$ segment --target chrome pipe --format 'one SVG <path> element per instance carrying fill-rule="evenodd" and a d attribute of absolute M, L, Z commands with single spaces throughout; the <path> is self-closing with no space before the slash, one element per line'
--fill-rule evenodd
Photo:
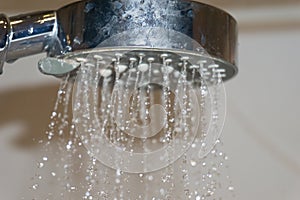
<path fill-rule="evenodd" d="M 51 50 L 52 51 L 56 48 L 55 45 L 59 43 L 56 41 L 57 29 L 56 11 L 46 11 L 44 12 L 39 12 L 15 16 L 9 18 L 4 15 L 0 15 L 0 28 L 1 32 L 0 37 L 0 43 L 1 47 L 0 52 L 0 56 L 1 62 L 0 71 L 1 73 L 4 62 L 11 62 L 19 58 L 32 55 Z"/>
<path fill-rule="evenodd" d="M 52 44 L 54 38 L 55 38 L 57 31 L 56 12 L 52 11 L 47 11 L 45 12 L 40 12 L 22 15 L 16 16 L 9 18 L 10 22 L 11 30 L 11 34 L 9 46 L 6 58 L 7 61 L 11 61 L 22 57 L 35 54 L 40 53 L 49 49 L 49 44 Z"/>

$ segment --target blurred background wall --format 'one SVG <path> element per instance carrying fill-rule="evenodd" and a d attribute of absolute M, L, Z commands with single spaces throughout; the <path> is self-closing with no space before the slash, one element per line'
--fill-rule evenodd
<path fill-rule="evenodd" d="M 246 200 L 300 200 L 300 132 L 299 128 L 300 114 L 300 84 L 298 78 L 300 71 L 299 61 L 300 57 L 300 0 L 205 0 L 204 2 L 226 9 L 235 16 L 240 26 L 239 53 L 239 65 L 240 71 L 237 77 L 225 85 L 227 93 L 227 118 L 222 137 L 226 151 L 230 158 L 230 171 L 237 195 L 237 199 Z M 49 121 L 49 116 L 53 107 L 59 82 L 57 79 L 40 74 L 37 68 L 38 59 L 46 55 L 39 55 L 19 60 L 13 64 L 5 64 L 5 74 L 0 78 L 0 199 L 15 200 L 25 190 L 24 186 L 28 181 L 29 173 L 33 174 L 34 152 L 39 150 L 33 145 L 32 138 L 41 139 Z M 73 1 L 69 0 L 0 0 L 0 12 L 12 14 L 37 10 L 54 9 Z"/>

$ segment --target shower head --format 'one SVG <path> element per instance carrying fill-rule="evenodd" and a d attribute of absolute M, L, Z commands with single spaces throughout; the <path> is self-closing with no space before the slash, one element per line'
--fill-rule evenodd
<path fill-rule="evenodd" d="M 224 81 L 229 79 L 237 73 L 237 49 L 237 24 L 233 17 L 219 9 L 199 2 L 184 0 L 154 1 L 135 0 L 84 0 L 66 6 L 56 11 L 37 12 L 13 17 L 0 16 L 0 73 L 5 62 L 11 62 L 22 57 L 47 51 L 49 57 L 40 61 L 39 66 L 41 72 L 58 77 L 75 70 L 84 63 L 104 62 L 109 65 L 113 62 L 119 62 L 120 68 L 129 62 L 137 61 L 136 66 L 139 66 L 141 56 L 149 62 L 165 62 L 166 60 L 179 68 L 187 61 L 189 68 L 205 66 L 209 70 L 217 68 Z"/>
<path fill-rule="evenodd" d="M 55 136 L 54 130 L 57 118 L 63 125 L 57 127 L 58 137 L 63 136 L 64 129 L 70 128 L 70 139 L 67 146 L 68 152 L 76 139 L 80 139 L 80 145 L 85 147 L 89 156 L 110 168 L 131 174 L 150 173 L 165 169 L 173 171 L 171 163 L 182 172 L 173 174 L 181 175 L 185 167 L 192 167 L 193 175 L 198 161 L 208 155 L 218 140 L 224 123 L 225 111 L 224 104 L 225 96 L 222 81 L 228 80 L 237 74 L 237 24 L 233 17 L 220 9 L 201 3 L 190 0 L 84 0 L 66 6 L 56 11 L 39 12 L 11 17 L 0 15 L 0 73 L 5 62 L 10 62 L 22 57 L 44 52 L 49 56 L 39 61 L 39 68 L 42 73 L 64 78 L 62 83 L 51 119 L 55 121 L 49 126 L 51 130 L 47 133 L 49 141 Z M 70 124 L 67 120 L 70 98 L 72 102 L 72 120 Z M 61 102 L 65 106 L 62 113 L 58 113 L 58 106 Z M 179 191 L 186 191 L 184 183 Z M 178 179 L 181 184 L 187 180 Z M 199 185 L 195 185 L 195 191 L 199 189 Z M 153 188 L 154 193 L 161 190 Z M 168 197 L 159 199 L 173 199 Z"/>

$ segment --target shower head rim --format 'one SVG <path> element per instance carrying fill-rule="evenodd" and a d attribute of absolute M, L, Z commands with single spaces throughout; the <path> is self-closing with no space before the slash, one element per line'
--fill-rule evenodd
<path fill-rule="evenodd" d="M 222 78 L 224 82 L 236 76 L 238 72 L 238 68 L 234 65 L 221 59 L 217 58 L 206 53 L 202 53 L 200 52 L 182 49 L 158 48 L 153 47 L 137 46 L 127 46 L 125 47 L 119 46 L 115 47 L 104 47 L 84 50 L 80 50 L 66 53 L 62 55 L 59 55 L 54 58 L 46 58 L 45 61 L 49 62 L 49 60 L 56 59 L 65 64 L 69 65 L 71 63 L 76 63 L 73 68 L 69 68 L 68 70 L 63 70 L 64 74 L 55 73 L 47 71 L 43 65 L 43 58 L 39 63 L 39 68 L 41 72 L 47 75 L 52 75 L 57 77 L 61 77 L 68 73 L 72 73 L 78 69 L 82 63 L 89 63 L 92 58 L 94 63 L 97 59 L 90 55 L 98 55 L 103 56 L 103 54 L 118 55 L 122 55 L 125 51 L 125 53 L 137 51 L 156 52 L 164 53 L 168 54 L 176 54 L 180 57 L 185 56 L 191 56 L 195 59 L 203 60 L 207 60 L 211 61 L 211 65 L 216 63 L 220 68 L 225 70 L 226 76 Z M 51 69 L 54 71 L 61 71 L 62 69 L 56 68 L 58 69 Z M 53 65 L 53 67 L 59 67 L 61 66 Z"/>

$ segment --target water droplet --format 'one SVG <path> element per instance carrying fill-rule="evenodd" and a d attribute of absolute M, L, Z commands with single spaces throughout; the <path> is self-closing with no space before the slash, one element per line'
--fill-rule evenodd
<path fill-rule="evenodd" d="M 168 173 L 167 175 L 166 175 L 162 177 L 162 180 L 165 184 L 165 182 L 169 182 L 171 177 Z"/>
<path fill-rule="evenodd" d="M 58 93 L 60 95 L 61 95 L 65 93 L 63 90 L 59 90 Z"/>
<path fill-rule="evenodd" d="M 151 175 L 149 175 L 148 178 L 149 181 L 153 181 L 154 179 L 155 178 Z"/>
<path fill-rule="evenodd" d="M 35 190 L 38 189 L 39 185 L 37 184 L 35 184 L 31 187 Z"/>
<path fill-rule="evenodd" d="M 70 190 L 74 191 L 75 189 L 76 191 L 76 187 L 74 186 L 70 186 Z"/>
<path fill-rule="evenodd" d="M 44 163 L 40 162 L 39 164 L 38 162 L 38 168 L 43 168 L 44 167 Z"/>
<path fill-rule="evenodd" d="M 149 65 L 145 63 L 143 63 L 139 65 L 138 68 L 141 72 L 144 72 L 148 71 L 149 67 Z"/>
<path fill-rule="evenodd" d="M 233 186 L 229 186 L 228 189 L 230 191 L 234 191 L 234 187 Z"/>
<path fill-rule="evenodd" d="M 106 78 L 112 75 L 112 73 L 113 73 L 111 69 L 102 69 L 101 71 L 100 69 L 100 74 L 104 77 Z"/>
<path fill-rule="evenodd" d="M 189 196 L 190 194 L 190 190 L 188 189 L 184 189 L 184 192 L 186 196 Z"/>
<path fill-rule="evenodd" d="M 190 163 L 192 167 L 195 167 L 197 164 L 197 162 L 193 160 L 191 160 Z"/>
<path fill-rule="evenodd" d="M 90 196 L 90 192 L 88 190 L 85 194 L 85 196 L 88 196 L 86 197 Z"/>
<path fill-rule="evenodd" d="M 126 71 L 128 67 L 127 65 L 120 65 L 122 64 L 118 65 L 119 74 L 120 73 L 122 73 Z"/>
<path fill-rule="evenodd" d="M 67 150 L 70 150 L 72 147 L 72 140 L 71 142 L 70 140 L 66 146 Z"/>
<path fill-rule="evenodd" d="M 160 194 L 163 195 L 165 194 L 165 191 L 162 187 L 160 190 Z"/>
<path fill-rule="evenodd" d="M 57 116 L 57 113 L 56 112 L 52 112 L 52 115 L 51 115 L 53 118 Z"/>
<path fill-rule="evenodd" d="M 121 171 L 122 170 L 118 169 L 116 171 L 116 176 L 121 176 Z"/>

